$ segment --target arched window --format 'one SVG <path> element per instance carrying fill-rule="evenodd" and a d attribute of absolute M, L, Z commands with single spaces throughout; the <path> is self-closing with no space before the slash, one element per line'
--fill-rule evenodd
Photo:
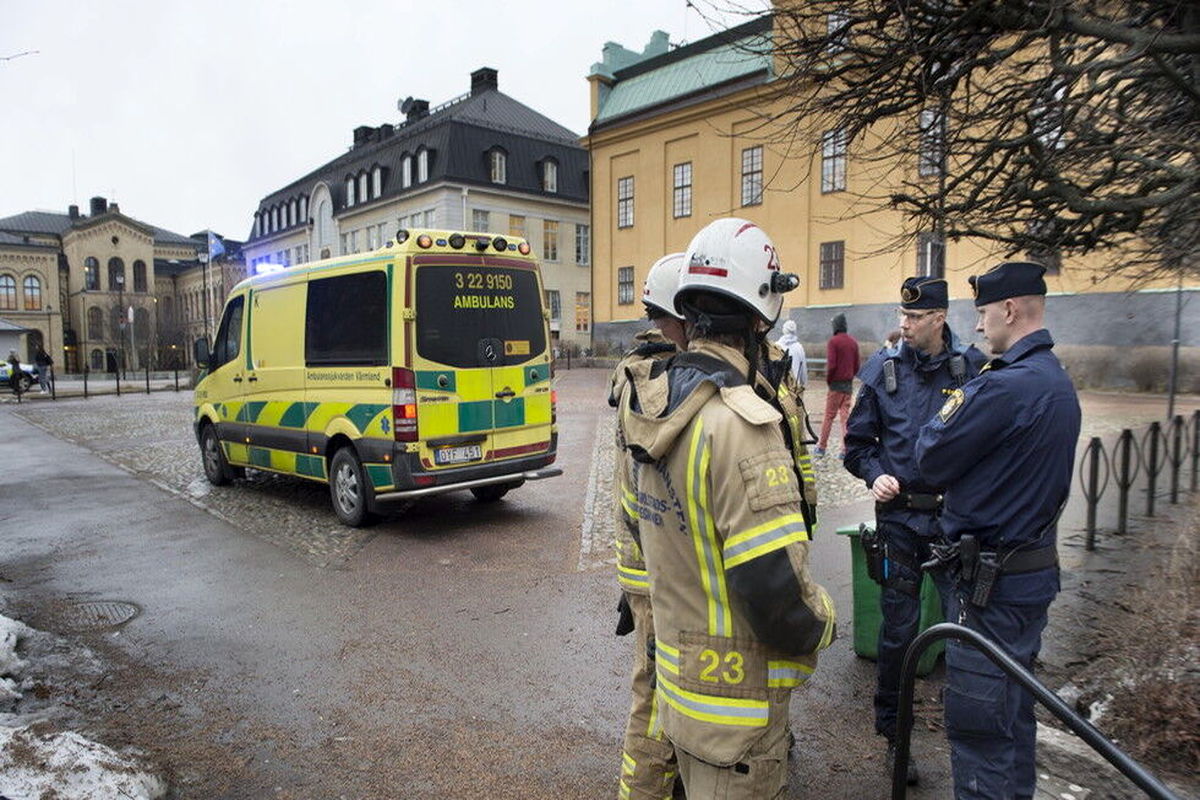
<path fill-rule="evenodd" d="M 405 155 L 402 160 L 402 188 L 407 188 L 411 186 L 412 180 L 412 156 Z"/>
<path fill-rule="evenodd" d="M 16 282 L 12 275 L 0 275 L 0 310 L 17 310 L 16 287 Z"/>
<path fill-rule="evenodd" d="M 297 221 L 297 205 L 294 199 L 289 202 L 288 208 L 289 226 L 294 226 Z"/>
<path fill-rule="evenodd" d="M 300 212 L 300 220 L 302 224 L 307 224 L 308 214 L 308 198 L 303 195 L 300 199 L 299 214 Z"/>
<path fill-rule="evenodd" d="M 99 267 L 99 263 L 97 259 L 93 257 L 87 257 L 85 260 L 85 290 L 95 291 L 100 289 Z"/>
<path fill-rule="evenodd" d="M 123 260 L 117 257 L 112 257 L 108 263 L 108 291 L 114 291 L 123 290 L 125 281 L 125 273 Z"/>
<path fill-rule="evenodd" d="M 369 199 L 368 190 L 368 177 L 365 171 L 358 175 L 358 196 L 360 202 L 365 202 Z"/>
<path fill-rule="evenodd" d="M 90 354 L 90 369 L 94 371 L 102 371 L 104 368 L 104 359 L 103 352 L 99 349 L 93 349 Z"/>
<path fill-rule="evenodd" d="M 272 209 L 272 215 L 273 219 L 272 224 L 272 230 L 277 231 L 281 229 L 281 220 L 279 207 L 278 206 Z"/>
<path fill-rule="evenodd" d="M 346 180 L 346 206 L 352 206 L 355 204 L 355 181 L 353 177 L 348 177 Z"/>
<path fill-rule="evenodd" d="M 103 313 L 100 307 L 93 306 L 88 309 L 87 314 L 88 327 L 87 330 L 87 339 L 95 341 L 99 341 L 104 339 L 103 326 Z"/>
<path fill-rule="evenodd" d="M 491 182 L 499 184 L 506 184 L 506 155 L 505 151 L 499 148 L 493 148 L 489 153 L 489 173 Z"/>
<path fill-rule="evenodd" d="M 429 151 L 425 149 L 421 149 L 417 155 L 417 178 L 418 182 L 424 182 L 428 180 L 429 176 Z"/>
<path fill-rule="evenodd" d="M 147 282 L 146 265 L 144 261 L 140 260 L 136 260 L 133 265 L 133 280 L 135 292 L 147 292 Z"/>
<path fill-rule="evenodd" d="M 261 216 L 259 213 L 255 213 L 254 217 L 253 230 L 253 236 L 256 237 L 261 236 L 262 232 L 261 227 Z"/>
<path fill-rule="evenodd" d="M 37 311 L 42 309 L 42 293 L 41 282 L 39 278 L 35 276 L 27 276 L 23 281 L 24 309 L 28 311 Z"/>
<path fill-rule="evenodd" d="M 375 166 L 372 172 L 372 196 L 376 198 L 380 197 L 382 192 L 382 170 L 380 166 Z"/>

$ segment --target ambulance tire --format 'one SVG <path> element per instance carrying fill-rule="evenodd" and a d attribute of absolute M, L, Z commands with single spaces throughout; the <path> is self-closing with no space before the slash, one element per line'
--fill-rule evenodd
<path fill-rule="evenodd" d="M 221 486 L 229 484 L 235 475 L 233 469 L 227 464 L 214 424 L 206 424 L 202 431 L 200 443 L 204 473 L 209 483 L 215 486 Z"/>
<path fill-rule="evenodd" d="M 371 489 L 366 480 L 366 474 L 353 447 L 348 445 L 337 450 L 332 459 L 329 471 L 329 485 L 332 504 L 335 512 L 341 522 L 350 527 L 362 527 L 372 522 L 374 518 L 369 509 L 368 493 Z"/>
<path fill-rule="evenodd" d="M 496 502 L 505 496 L 509 490 L 517 488 L 523 484 L 523 480 L 514 482 L 499 484 L 491 484 L 479 487 L 475 487 L 470 490 L 477 500 L 481 502 Z"/>

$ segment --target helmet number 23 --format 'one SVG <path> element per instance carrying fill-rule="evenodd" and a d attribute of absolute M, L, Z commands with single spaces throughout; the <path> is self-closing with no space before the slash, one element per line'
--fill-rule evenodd
<path fill-rule="evenodd" d="M 703 649 L 698 656 L 704 667 L 699 674 L 700 680 L 711 683 L 724 683 L 734 685 L 739 684 L 745 679 L 744 660 L 742 654 L 736 651 L 728 651 L 723 658 L 714 649 Z"/>

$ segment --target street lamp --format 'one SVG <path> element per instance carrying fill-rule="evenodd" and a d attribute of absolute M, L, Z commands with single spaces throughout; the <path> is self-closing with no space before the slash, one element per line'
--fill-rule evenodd
<path fill-rule="evenodd" d="M 120 314 L 118 326 L 119 340 L 119 355 L 118 368 L 117 372 L 120 377 L 125 378 L 125 349 L 124 345 L 125 321 L 125 310 L 123 300 L 124 277 L 123 272 L 115 274 L 115 279 L 119 296 L 118 303 L 118 310 Z"/>

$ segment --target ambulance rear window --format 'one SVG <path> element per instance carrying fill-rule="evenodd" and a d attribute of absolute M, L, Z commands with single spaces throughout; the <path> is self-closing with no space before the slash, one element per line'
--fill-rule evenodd
<path fill-rule="evenodd" d="M 543 354 L 545 347 L 545 328 L 536 275 L 532 270 L 474 266 L 422 265 L 416 273 L 416 346 L 420 356 L 438 363 L 462 368 L 514 365 Z"/>

